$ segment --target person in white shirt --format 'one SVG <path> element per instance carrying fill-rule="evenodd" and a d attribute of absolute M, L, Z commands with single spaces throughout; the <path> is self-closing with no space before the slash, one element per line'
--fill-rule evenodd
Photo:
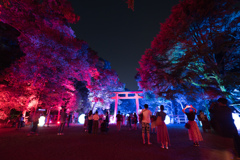
<path fill-rule="evenodd" d="M 143 114 L 142 125 L 142 132 L 143 144 L 145 144 L 145 129 L 147 133 L 148 144 L 150 144 L 148 145 L 152 144 L 150 141 L 150 132 L 149 134 L 150 128 L 150 117 L 152 114 L 152 113 L 148 108 L 148 104 L 145 104 L 144 107 L 145 109 L 142 110 L 140 114 Z"/>

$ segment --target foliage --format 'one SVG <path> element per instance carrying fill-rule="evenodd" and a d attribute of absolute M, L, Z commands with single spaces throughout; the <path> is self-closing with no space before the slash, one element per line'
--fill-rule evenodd
<path fill-rule="evenodd" d="M 0 21 L 9 25 L 19 32 L 18 42 L 21 50 L 25 55 L 15 62 L 9 68 L 5 69 L 4 79 L 7 83 L 2 86 L 4 89 L 0 96 L 2 105 L 1 108 L 6 109 L 6 106 L 20 110 L 30 109 L 29 106 L 40 106 L 49 109 L 58 109 L 64 101 L 68 101 L 67 107 L 70 111 L 78 108 L 79 94 L 75 84 L 76 81 L 84 83 L 89 90 L 95 94 L 94 97 L 101 93 L 105 93 L 119 84 L 117 75 L 114 70 L 98 68 L 97 64 L 99 58 L 96 53 L 89 48 L 87 43 L 76 38 L 73 31 L 70 27 L 69 23 L 74 23 L 79 20 L 79 16 L 75 15 L 71 6 L 67 0 L 45 0 L 41 1 L 17 0 L 10 0 L 8 1 L 3 1 L 0 10 Z M 105 98 L 103 98 L 105 103 Z"/>
<path fill-rule="evenodd" d="M 152 90 L 159 96 L 166 94 L 171 97 L 178 93 L 187 95 L 196 98 L 200 96 L 203 98 L 216 98 L 224 95 L 230 97 L 231 92 L 236 88 L 239 88 L 239 79 L 240 75 L 239 68 L 240 59 L 239 54 L 239 12 L 235 10 L 234 5 L 236 1 L 232 0 L 184 0 L 172 8 L 172 13 L 166 21 L 165 23 L 161 24 L 160 32 L 159 33 L 152 43 L 151 48 L 146 50 L 139 63 L 140 67 L 138 70 L 141 77 L 140 85 L 143 89 Z"/>

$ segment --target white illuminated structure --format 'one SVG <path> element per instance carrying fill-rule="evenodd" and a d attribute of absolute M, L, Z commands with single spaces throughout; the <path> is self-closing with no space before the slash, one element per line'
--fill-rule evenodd
<path fill-rule="evenodd" d="M 235 125 L 238 130 L 240 130 L 240 118 L 238 113 L 232 113 L 232 116 L 234 120 Z"/>
<path fill-rule="evenodd" d="M 43 126 L 45 123 L 45 118 L 46 117 L 42 116 L 39 118 L 39 122 L 38 126 Z"/>
<path fill-rule="evenodd" d="M 84 124 L 85 120 L 85 114 L 81 114 L 78 119 L 78 121 L 80 124 Z"/>
<path fill-rule="evenodd" d="M 166 125 L 170 124 L 170 118 L 167 114 L 164 121 Z"/>

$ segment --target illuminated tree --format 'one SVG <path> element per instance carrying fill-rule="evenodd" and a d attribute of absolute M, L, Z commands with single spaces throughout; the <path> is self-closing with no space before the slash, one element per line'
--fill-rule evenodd
<path fill-rule="evenodd" d="M 5 79 L 11 87 L 17 88 L 17 86 L 28 86 L 25 90 L 30 90 L 33 92 L 27 96 L 26 108 L 28 106 L 27 102 L 31 103 L 31 99 L 37 99 L 37 102 L 41 107 L 46 108 L 59 107 L 64 99 L 69 100 L 68 107 L 71 110 L 77 107 L 76 100 L 76 92 L 73 81 L 79 81 L 86 82 L 86 86 L 91 90 L 103 87 L 102 82 L 105 82 L 106 84 L 111 86 L 112 80 L 115 80 L 117 75 L 110 70 L 104 70 L 99 74 L 96 64 L 98 57 L 97 55 L 91 54 L 87 43 L 76 38 L 72 29 L 70 28 L 69 23 L 74 23 L 80 18 L 74 14 L 71 5 L 65 0 L 52 0 L 34 1 L 24 0 L 20 1 L 16 0 L 11 0 L 3 4 L 0 9 L 1 13 L 0 20 L 16 29 L 21 34 L 18 38 L 19 44 L 21 49 L 26 55 L 16 62 L 9 68 L 5 70 Z M 94 78 L 94 83 L 91 82 Z M 92 87 L 94 85 L 97 87 Z"/>
<path fill-rule="evenodd" d="M 94 73 L 96 73 L 92 79 L 91 86 L 87 86 L 87 87 L 90 91 L 90 102 L 94 102 L 92 104 L 92 109 L 94 110 L 97 108 L 101 108 L 102 110 L 109 109 L 110 109 L 110 105 L 113 101 L 111 98 L 113 95 L 112 91 L 118 91 L 123 90 L 123 85 L 119 80 L 118 76 L 116 72 L 110 68 L 110 64 L 108 61 L 101 59 L 100 58 L 97 64 L 96 63 L 97 72 Z"/>
<path fill-rule="evenodd" d="M 139 72 L 141 76 L 140 86 L 145 89 L 152 89 L 159 95 L 168 91 L 180 91 L 175 89 L 180 84 L 182 89 L 185 91 L 196 91 L 200 94 L 202 89 L 205 94 L 212 93 L 212 89 L 216 91 L 214 97 L 225 95 L 230 96 L 230 92 L 236 88 L 239 88 L 240 77 L 239 66 L 240 61 L 239 50 L 239 12 L 235 10 L 234 5 L 236 1 L 232 0 L 185 0 L 172 8 L 172 13 L 165 23 L 161 24 L 160 32 L 152 43 L 151 48 L 147 50 L 141 59 Z"/>

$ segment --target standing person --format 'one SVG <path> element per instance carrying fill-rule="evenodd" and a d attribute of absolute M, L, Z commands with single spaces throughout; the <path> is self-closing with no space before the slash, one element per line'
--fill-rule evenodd
<path fill-rule="evenodd" d="M 236 150 L 238 158 L 240 158 L 240 138 L 232 116 L 232 112 L 231 108 L 228 107 L 228 102 L 226 98 L 219 98 L 218 101 L 217 105 L 211 108 L 210 112 L 214 118 L 216 124 L 214 125 L 218 126 L 219 132 L 219 133 L 221 136 L 233 138 L 235 150 Z"/>
<path fill-rule="evenodd" d="M 39 111 L 37 108 L 36 110 L 33 114 L 32 119 L 32 128 L 29 134 L 27 135 L 30 136 L 32 134 L 38 135 L 38 126 L 40 115 Z"/>
<path fill-rule="evenodd" d="M 93 128 L 92 126 L 93 130 L 93 134 L 97 134 L 98 133 L 99 123 L 99 117 L 98 112 L 97 110 L 93 116 Z"/>
<path fill-rule="evenodd" d="M 151 131 L 152 133 L 156 133 L 156 116 L 152 115 L 150 118 L 151 122 Z"/>
<path fill-rule="evenodd" d="M 162 148 L 164 148 L 164 145 L 167 150 L 169 145 L 170 145 L 170 141 L 168 133 L 167 127 L 164 121 L 167 114 L 164 111 L 164 107 L 162 104 L 160 107 L 160 112 L 158 112 L 157 111 L 156 116 L 161 118 L 162 122 L 161 125 L 157 125 L 157 139 L 158 143 L 161 143 L 162 144 Z"/>
<path fill-rule="evenodd" d="M 133 127 L 136 131 L 137 129 L 137 124 L 138 120 L 137 115 L 135 112 L 133 115 Z"/>
<path fill-rule="evenodd" d="M 20 114 L 18 118 L 18 129 L 21 129 L 23 126 L 24 119 L 23 114 Z"/>
<path fill-rule="evenodd" d="M 153 143 L 150 142 L 150 132 L 149 134 L 150 130 L 150 117 L 152 114 L 152 113 L 148 108 L 148 104 L 144 104 L 144 108 L 141 112 L 140 114 L 143 114 L 142 125 L 142 134 L 143 144 L 145 144 L 145 129 L 147 133 L 147 137 L 148 143 L 149 145 Z"/>
<path fill-rule="evenodd" d="M 63 132 L 66 120 L 67 116 L 66 109 L 67 108 L 62 109 L 62 112 L 60 118 L 60 123 L 57 135 L 64 135 L 64 133 Z"/>
<path fill-rule="evenodd" d="M 88 114 L 86 112 L 84 122 L 84 131 L 87 132 L 88 130 Z"/>
<path fill-rule="evenodd" d="M 126 115 L 124 113 L 122 116 L 122 125 L 125 126 L 126 125 L 125 120 L 126 122 Z"/>
<path fill-rule="evenodd" d="M 93 119 L 92 110 L 90 110 L 88 114 L 88 133 L 91 134 L 92 133 Z"/>
<path fill-rule="evenodd" d="M 207 117 L 201 109 L 200 112 L 198 116 L 197 116 L 199 120 L 200 122 L 201 120 L 203 132 L 207 132 L 208 129 L 208 132 L 211 132 L 210 124 Z"/>
<path fill-rule="evenodd" d="M 69 113 L 68 119 L 67 123 L 69 129 L 70 126 L 71 121 L 72 123 L 72 113 Z"/>
<path fill-rule="evenodd" d="M 119 110 L 117 116 L 116 114 L 117 122 L 117 128 L 119 132 L 121 128 L 122 114 L 121 116 L 120 112 Z"/>
<path fill-rule="evenodd" d="M 109 114 L 107 110 L 105 120 L 107 131 L 109 127 Z"/>
<path fill-rule="evenodd" d="M 182 110 L 184 114 L 186 114 L 188 119 L 188 123 L 190 126 L 190 128 L 188 130 L 189 135 L 189 139 L 193 141 L 194 142 L 194 146 L 199 146 L 199 142 L 202 141 L 203 141 L 203 139 L 197 124 L 194 120 L 195 120 L 195 116 L 197 111 L 192 105 L 188 105 Z M 185 112 L 186 109 L 189 109 L 189 113 Z"/>
<path fill-rule="evenodd" d="M 127 124 L 129 128 L 129 130 L 131 130 L 132 126 L 131 127 L 132 121 L 132 114 L 130 113 L 128 117 L 128 121 Z"/>

